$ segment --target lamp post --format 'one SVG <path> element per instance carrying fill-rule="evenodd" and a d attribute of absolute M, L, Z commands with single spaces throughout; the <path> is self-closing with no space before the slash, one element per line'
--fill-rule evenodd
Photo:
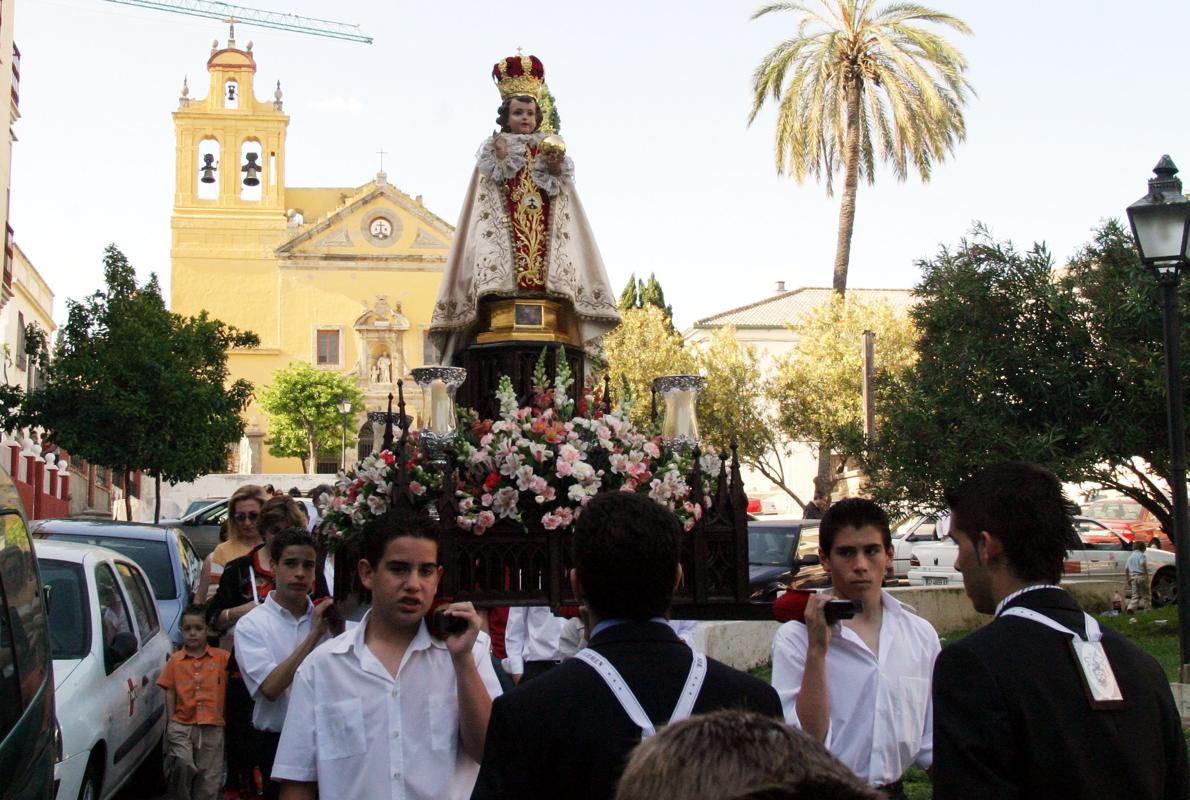
<path fill-rule="evenodd" d="M 1179 681 L 1190 682 L 1190 537 L 1187 503 L 1186 465 L 1183 407 L 1184 400 L 1180 358 L 1180 325 L 1177 293 L 1182 270 L 1190 263 L 1190 202 L 1182 192 L 1182 183 L 1176 176 L 1178 169 L 1166 154 L 1153 170 L 1156 177 L 1149 179 L 1149 192 L 1126 209 L 1141 261 L 1154 274 L 1162 294 L 1163 333 L 1166 377 L 1168 425 L 1171 455 L 1171 478 L 1173 497 L 1173 538 L 1175 542 L 1181 664 Z"/>
<path fill-rule="evenodd" d="M 337 406 L 342 418 L 341 466 L 341 471 L 345 472 L 346 466 L 346 448 L 347 420 L 352 408 L 352 401 L 345 395 L 341 395 Z"/>

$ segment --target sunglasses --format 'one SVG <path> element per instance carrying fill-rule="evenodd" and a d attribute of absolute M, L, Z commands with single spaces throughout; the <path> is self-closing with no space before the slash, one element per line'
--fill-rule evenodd
<path fill-rule="evenodd" d="M 250 521 L 255 522 L 259 517 L 259 512 L 238 512 L 233 515 L 233 519 L 237 522 L 241 522 Z"/>

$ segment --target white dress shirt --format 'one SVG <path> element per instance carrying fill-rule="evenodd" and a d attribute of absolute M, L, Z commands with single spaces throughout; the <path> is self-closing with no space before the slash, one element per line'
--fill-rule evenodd
<path fill-rule="evenodd" d="M 280 733 L 282 729 L 292 687 L 287 688 L 277 700 L 271 702 L 260 693 L 260 685 L 278 665 L 292 654 L 311 631 L 313 620 L 313 604 L 308 598 L 306 613 L 296 618 L 274 600 L 274 592 L 270 592 L 263 603 L 254 608 L 236 623 L 234 630 L 235 656 L 247 688 L 255 703 L 252 720 L 256 729 Z"/>
<path fill-rule="evenodd" d="M 882 592 L 883 608 L 878 655 L 873 653 L 853 631 L 841 624 L 834 624 L 826 660 L 826 672 L 831 717 L 825 744 L 828 750 L 870 785 L 879 786 L 898 781 L 912 762 L 925 769 L 932 764 L 933 737 L 931 679 L 934 662 L 940 650 L 939 638 L 930 623 L 910 611 L 887 592 Z M 773 644 L 772 686 L 779 692 L 787 724 L 801 728 L 795 707 L 802 685 L 808 645 L 806 625 L 793 620 L 780 626 Z"/>
<path fill-rule="evenodd" d="M 395 680 L 364 642 L 369 612 L 359 626 L 321 645 L 300 666 L 293 685 L 293 694 L 272 772 L 272 778 L 318 783 L 321 798 L 362 798 L 392 800 L 433 800 L 470 797 L 479 766 L 459 748 L 459 714 L 455 667 L 445 643 L 430 636 L 424 622 L 404 654 Z M 494 698 L 502 693 L 490 659 L 490 639 L 481 631 L 471 652 L 489 695 Z"/>
<path fill-rule="evenodd" d="M 523 674 L 526 661 L 558 661 L 564 658 L 559 646 L 564 619 L 554 615 L 548 606 L 536 607 L 511 607 L 505 629 L 505 648 L 507 657 L 501 661 L 505 671 L 513 675 Z"/>

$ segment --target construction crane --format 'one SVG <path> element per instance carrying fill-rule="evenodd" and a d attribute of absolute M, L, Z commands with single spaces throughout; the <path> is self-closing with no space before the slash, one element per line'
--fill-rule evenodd
<path fill-rule="evenodd" d="M 213 0 L 106 0 L 109 2 L 218 20 L 338 39 L 368 44 L 372 43 L 372 38 L 362 33 L 358 25 L 234 5 Z"/>

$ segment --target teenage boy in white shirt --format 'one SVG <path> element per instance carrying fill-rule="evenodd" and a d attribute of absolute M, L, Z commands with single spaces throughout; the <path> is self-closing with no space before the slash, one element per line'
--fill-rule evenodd
<path fill-rule="evenodd" d="M 904 797 L 900 778 L 912 762 L 927 770 L 932 763 L 931 675 L 941 644 L 932 626 L 882 589 L 882 579 L 892 558 L 891 536 L 887 515 L 871 500 L 850 497 L 831 506 L 822 519 L 819 532 L 821 564 L 831 575 L 832 589 L 813 595 L 807 603 L 804 622 L 790 621 L 781 626 L 774 641 L 772 683 L 781 698 L 787 722 L 813 736 L 862 779 L 883 791 L 892 800 Z M 823 608 L 833 599 L 860 600 L 864 608 L 853 618 L 828 626 Z"/>
<path fill-rule="evenodd" d="M 372 592 L 372 607 L 358 626 L 318 648 L 298 670 L 272 777 L 282 782 L 282 800 L 313 800 L 317 798 L 385 798 L 419 800 L 469 796 L 481 758 L 493 699 L 501 690 L 490 660 L 488 636 L 480 631 L 481 619 L 469 602 L 448 605 L 444 614 L 466 622 L 466 629 L 439 639 L 432 636 L 425 622 L 442 574 L 434 531 L 428 520 L 395 510 L 377 520 L 366 534 L 358 573 L 364 586 Z"/>
<path fill-rule="evenodd" d="M 315 581 L 317 559 L 315 541 L 303 528 L 290 528 L 277 533 L 269 544 L 276 588 L 268 594 L 264 602 L 251 610 L 236 625 L 234 634 L 236 658 L 247 689 L 255 702 L 252 719 L 254 758 L 263 775 L 265 800 L 274 800 L 279 797 L 279 787 L 269 779 L 287 709 L 291 685 L 298 666 L 331 631 L 326 616 L 330 601 L 314 605 L 309 596 Z"/>

